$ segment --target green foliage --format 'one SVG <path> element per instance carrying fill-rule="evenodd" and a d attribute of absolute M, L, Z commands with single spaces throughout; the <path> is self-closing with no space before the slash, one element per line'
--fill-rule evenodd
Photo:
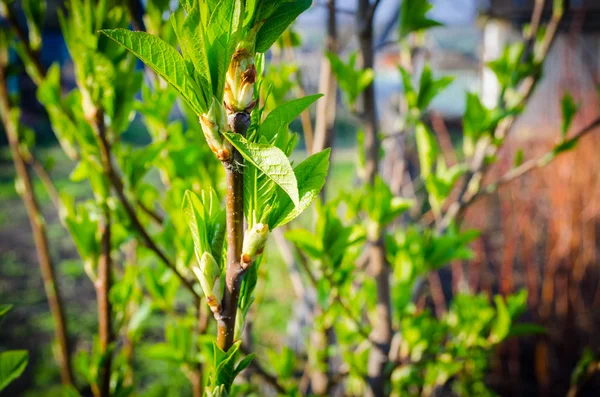
<path fill-rule="evenodd" d="M 442 26 L 442 24 L 434 20 L 427 18 L 427 14 L 433 6 L 428 1 L 416 0 L 403 0 L 401 5 L 400 14 L 399 31 L 400 39 L 404 39 L 408 34 L 424 30 L 438 26 Z"/>
<path fill-rule="evenodd" d="M 288 0 L 280 1 L 269 0 L 261 2 L 262 7 L 258 16 L 259 26 L 256 41 L 256 51 L 260 53 L 266 52 L 272 45 L 296 19 L 299 15 L 311 6 L 313 0 Z M 264 24 L 259 22 L 264 19 Z"/>
<path fill-rule="evenodd" d="M 356 67 L 357 53 L 355 52 L 349 55 L 348 63 L 345 63 L 335 54 L 328 51 L 327 56 L 331 65 L 332 71 L 335 76 L 340 87 L 345 94 L 348 104 L 352 107 L 354 107 L 356 101 L 360 95 L 368 86 L 372 84 L 375 75 L 373 69 L 361 69 Z"/>
<path fill-rule="evenodd" d="M 27 366 L 28 362 L 29 354 L 26 350 L 13 350 L 9 351 L 0 352 L 0 392 L 21 375 Z M 12 308 L 12 305 L 0 305 L 0 322 Z"/>
<path fill-rule="evenodd" d="M 197 96 L 200 91 L 198 83 L 188 74 L 185 63 L 182 57 L 175 49 L 165 42 L 155 36 L 142 32 L 133 32 L 122 29 L 118 30 L 106 30 L 102 32 L 131 51 L 158 74 L 162 77 L 177 90 L 197 114 L 203 114 L 208 108 L 207 98 L 203 101 Z"/>
<path fill-rule="evenodd" d="M 412 77 L 410 73 L 403 68 L 399 67 L 402 77 L 405 98 L 410 109 L 414 111 L 418 114 L 425 112 L 431 101 L 453 81 L 453 77 L 445 76 L 438 79 L 434 79 L 430 65 L 426 64 L 421 73 L 418 92 L 414 89 L 411 79 Z"/>
<path fill-rule="evenodd" d="M 7 387 L 8 385 L 22 374 L 26 367 L 28 362 L 28 352 L 23 350 L 15 350 L 11 351 L 0 352 L 0 391 Z"/>
<path fill-rule="evenodd" d="M 563 140 L 566 136 L 579 107 L 574 101 L 570 93 L 566 93 L 561 100 L 562 120 L 561 133 Z"/>

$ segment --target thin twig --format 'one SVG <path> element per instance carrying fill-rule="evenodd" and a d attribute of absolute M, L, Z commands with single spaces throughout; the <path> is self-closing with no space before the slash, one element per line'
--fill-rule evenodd
<path fill-rule="evenodd" d="M 5 77 L 6 65 L 0 65 L 0 114 L 3 122 L 20 187 L 19 191 L 24 202 L 32 231 L 39 265 L 42 276 L 50 310 L 53 319 L 58 347 L 58 362 L 62 383 L 70 386 L 73 382 L 72 370 L 70 364 L 70 352 L 67 328 L 60 290 L 56 278 L 53 263 L 50 254 L 44 219 L 40 209 L 26 162 L 19 148 L 19 142 L 18 127 L 9 116 L 11 112 L 8 89 Z"/>
<path fill-rule="evenodd" d="M 288 393 L 287 389 L 279 382 L 278 378 L 267 371 L 255 358 L 251 362 L 249 368 L 251 369 L 258 375 L 268 384 L 274 388 L 279 394 L 284 395 Z M 245 355 L 251 354 L 243 344 L 240 349 Z"/>
<path fill-rule="evenodd" d="M 501 187 L 512 182 L 530 172 L 534 170 L 545 166 L 557 158 L 557 154 L 553 150 L 538 157 L 525 162 L 519 166 L 512 169 L 502 176 L 495 182 L 489 184 L 480 190 L 471 200 L 468 204 L 471 204 L 480 198 L 494 193 Z M 600 125 L 600 118 L 598 118 L 579 131 L 563 143 L 567 145 L 574 143 L 583 137 L 595 131 Z"/>
<path fill-rule="evenodd" d="M 489 147 L 489 144 L 482 144 L 476 150 L 470 170 L 466 173 L 456 201 L 449 206 L 438 226 L 441 231 L 446 230 L 451 223 L 462 215 L 470 202 L 480 189 L 472 186 L 481 182 L 488 168 L 485 159 L 490 155 L 495 155 L 498 151 L 500 147 L 496 146 Z M 556 9 L 547 27 L 540 50 L 535 58 L 536 62 L 542 64 L 546 57 L 556 36 L 557 29 L 562 19 L 563 13 Z M 516 107 L 524 106 L 529 100 L 541 76 L 541 67 L 540 70 L 526 78 L 519 90 L 521 94 L 521 99 Z M 511 115 L 501 122 L 494 132 L 493 137 L 499 139 L 505 139 L 514 125 L 517 118 Z"/>

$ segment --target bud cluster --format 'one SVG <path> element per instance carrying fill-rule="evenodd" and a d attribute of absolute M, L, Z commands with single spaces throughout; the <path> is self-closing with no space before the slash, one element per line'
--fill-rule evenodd
<path fill-rule="evenodd" d="M 204 252 L 199 260 L 199 267 L 194 267 L 193 270 L 200 283 L 207 300 L 207 302 L 212 312 L 216 315 L 220 314 L 221 310 L 221 305 L 220 303 L 222 298 L 220 277 L 221 275 L 221 269 L 211 253 L 207 252 Z"/>
<path fill-rule="evenodd" d="M 269 233 L 269 228 L 267 224 L 259 223 L 252 228 L 246 231 L 242 250 L 241 261 L 241 267 L 244 269 L 248 268 L 252 263 L 264 250 Z"/>
<path fill-rule="evenodd" d="M 225 109 L 221 103 L 214 97 L 213 97 L 209 112 L 200 116 L 200 121 L 204 135 L 209 146 L 220 161 L 225 161 L 230 159 L 232 151 L 231 145 L 222 135 L 225 130 L 226 132 L 227 121 Z"/>
<path fill-rule="evenodd" d="M 250 113 L 254 107 L 256 103 L 254 99 L 254 85 L 256 81 L 257 74 L 254 57 L 247 49 L 242 47 L 237 49 L 232 58 L 226 77 L 226 82 L 224 94 L 224 103 L 229 113 L 236 113 L 243 112 Z"/>

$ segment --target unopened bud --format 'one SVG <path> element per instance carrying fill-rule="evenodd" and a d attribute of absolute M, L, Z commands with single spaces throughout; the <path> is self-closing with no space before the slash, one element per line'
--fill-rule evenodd
<path fill-rule="evenodd" d="M 224 103 L 230 113 L 246 112 L 250 114 L 256 103 L 254 99 L 254 86 L 257 75 L 255 64 L 254 57 L 246 48 L 239 48 L 233 55 L 226 77 L 226 82 L 224 94 Z"/>
<path fill-rule="evenodd" d="M 200 121 L 205 138 L 210 148 L 216 155 L 219 160 L 223 161 L 228 160 L 231 156 L 231 146 L 229 142 L 225 140 L 222 134 L 225 130 L 227 121 L 225 111 L 222 105 L 214 96 L 208 113 L 200 116 Z"/>
<path fill-rule="evenodd" d="M 199 266 L 192 269 L 199 280 L 203 291 L 206 297 L 208 305 L 213 313 L 219 314 L 221 310 L 221 306 L 220 304 L 222 295 L 220 279 L 221 271 L 219 266 L 213 256 L 208 252 L 204 252 L 199 261 Z"/>
<path fill-rule="evenodd" d="M 243 246 L 241 260 L 241 265 L 243 269 L 248 268 L 251 264 L 264 250 L 269 233 L 269 229 L 268 224 L 258 223 L 251 229 L 246 231 Z"/>

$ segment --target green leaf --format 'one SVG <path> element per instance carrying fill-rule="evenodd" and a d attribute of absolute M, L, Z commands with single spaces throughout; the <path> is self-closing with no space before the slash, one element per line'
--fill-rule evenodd
<path fill-rule="evenodd" d="M 561 133 L 563 138 L 566 136 L 579 107 L 574 101 L 574 100 L 570 93 L 566 93 L 561 100 L 562 118 L 562 122 Z"/>
<path fill-rule="evenodd" d="M 314 259 L 318 258 L 322 256 L 322 247 L 318 238 L 314 234 L 307 230 L 303 229 L 297 229 L 295 230 L 291 230 L 285 233 L 285 237 L 294 244 L 309 255 Z"/>
<path fill-rule="evenodd" d="M 252 354 L 249 354 L 240 361 L 234 370 L 233 375 L 234 380 L 236 376 L 250 365 L 252 361 L 256 356 L 256 354 L 254 353 L 250 353 Z"/>
<path fill-rule="evenodd" d="M 215 192 L 211 189 L 208 193 L 203 191 L 201 199 L 189 190 L 185 191 L 182 207 L 186 220 L 191 231 L 197 258 L 199 261 L 204 252 L 209 252 L 217 261 L 221 256 L 223 247 L 225 230 L 225 213 L 220 204 Z"/>
<path fill-rule="evenodd" d="M 262 172 L 275 183 L 284 190 L 295 205 L 299 205 L 299 200 L 298 183 L 296 177 L 288 159 L 284 152 L 280 149 L 270 145 L 253 143 L 249 142 L 239 134 L 233 133 L 225 133 L 224 136 L 241 154 L 244 158 Z"/>
<path fill-rule="evenodd" d="M 260 53 L 266 52 L 279 37 L 296 19 L 299 15 L 311 6 L 313 0 L 297 0 L 293 1 L 280 1 L 276 9 L 272 11 L 258 31 L 256 39 L 256 51 Z M 266 8 L 270 6 L 266 1 L 262 8 Z M 271 6 L 279 2 L 272 1 Z M 260 16 L 264 16 L 263 11 Z"/>
<path fill-rule="evenodd" d="M 511 318 L 506 304 L 501 296 L 495 296 L 494 299 L 496 306 L 496 317 L 492 327 L 490 335 L 490 339 L 492 343 L 498 343 L 505 339 L 509 334 L 511 327 Z"/>
<path fill-rule="evenodd" d="M 235 0 L 217 0 L 210 6 L 210 13 L 205 30 L 206 38 L 206 45 L 214 96 L 220 100 L 222 99 L 225 85 L 225 77 L 231 61 L 237 42 L 233 37 L 236 30 L 235 22 L 241 22 L 236 14 L 236 9 L 239 11 Z"/>
<path fill-rule="evenodd" d="M 199 115 L 205 113 L 208 108 L 208 103 L 198 97 L 197 93 L 201 92 L 200 88 L 193 78 L 188 73 L 184 60 L 177 50 L 161 39 L 157 37 L 144 32 L 134 32 L 123 29 L 115 29 L 111 30 L 102 30 L 101 32 L 129 50 L 176 89 L 188 103 L 195 113 Z"/>
<path fill-rule="evenodd" d="M 272 110 L 261 124 L 259 128 L 260 136 L 265 137 L 270 143 L 276 135 L 280 133 L 283 129 L 287 129 L 290 123 L 298 117 L 316 101 L 324 95 L 321 94 L 317 94 L 293 100 L 285 103 Z"/>
<path fill-rule="evenodd" d="M 241 345 L 241 341 L 237 341 L 226 353 L 215 344 L 214 345 L 214 366 L 213 381 L 211 386 L 215 387 L 216 386 L 224 385 L 228 393 L 236 375 L 235 370 L 235 357 Z"/>
<path fill-rule="evenodd" d="M 0 391 L 6 388 L 8 385 L 22 374 L 26 367 L 28 362 L 28 352 L 23 350 L 16 350 L 14 351 L 8 351 L 0 353 Z"/>
<path fill-rule="evenodd" d="M 428 0 L 403 0 L 400 12 L 399 34 L 401 39 L 404 39 L 410 33 L 438 26 L 443 26 L 440 22 L 427 18 L 427 14 L 433 6 Z"/>
<path fill-rule="evenodd" d="M 204 103 L 210 104 L 212 100 L 212 89 L 210 69 L 210 65 L 207 53 L 203 28 L 200 19 L 199 9 L 195 6 L 182 21 L 181 14 L 173 13 L 170 19 L 175 32 L 184 57 L 190 60 L 193 66 L 194 74 L 200 88 Z"/>
<path fill-rule="evenodd" d="M 419 162 L 421 169 L 421 175 L 423 179 L 427 179 L 433 170 L 433 167 L 436 161 L 438 154 L 437 142 L 431 133 L 423 123 L 418 123 L 416 127 L 415 132 L 418 154 Z"/>
<path fill-rule="evenodd" d="M 46 0 L 23 0 L 22 4 L 23 10 L 26 16 L 29 34 L 29 44 L 34 51 L 36 51 L 40 49 L 42 42 L 42 32 L 46 8 Z"/>
<path fill-rule="evenodd" d="M 2 321 L 2 320 L 6 315 L 13 307 L 13 305 L 9 304 L 5 304 L 7 305 L 0 305 L 0 321 Z"/>
<path fill-rule="evenodd" d="M 269 225 L 271 229 L 285 224 L 291 221 L 300 215 L 303 211 L 307 209 L 318 196 L 326 181 L 329 167 L 329 162 L 330 150 L 329 148 L 312 155 L 293 169 L 298 182 L 299 198 L 299 202 L 296 206 L 287 196 L 278 198 L 278 208 L 275 212 L 278 218 L 270 220 Z"/>
<path fill-rule="evenodd" d="M 446 76 L 439 79 L 434 79 L 430 66 L 426 63 L 421 74 L 419 91 L 416 106 L 422 111 L 426 110 L 433 99 L 453 81 L 453 77 Z"/>
<path fill-rule="evenodd" d="M 516 337 L 534 335 L 542 335 L 547 333 L 546 328 L 540 325 L 531 323 L 521 323 L 517 324 L 513 324 L 507 337 Z"/>
<path fill-rule="evenodd" d="M 360 95 L 373 81 L 375 76 L 373 69 L 361 69 L 355 67 L 357 56 L 357 52 L 353 53 L 349 56 L 348 63 L 344 63 L 337 55 L 331 52 L 327 52 L 326 56 L 328 57 L 333 72 L 341 89 L 347 97 L 347 100 L 350 106 L 353 106 Z"/>

